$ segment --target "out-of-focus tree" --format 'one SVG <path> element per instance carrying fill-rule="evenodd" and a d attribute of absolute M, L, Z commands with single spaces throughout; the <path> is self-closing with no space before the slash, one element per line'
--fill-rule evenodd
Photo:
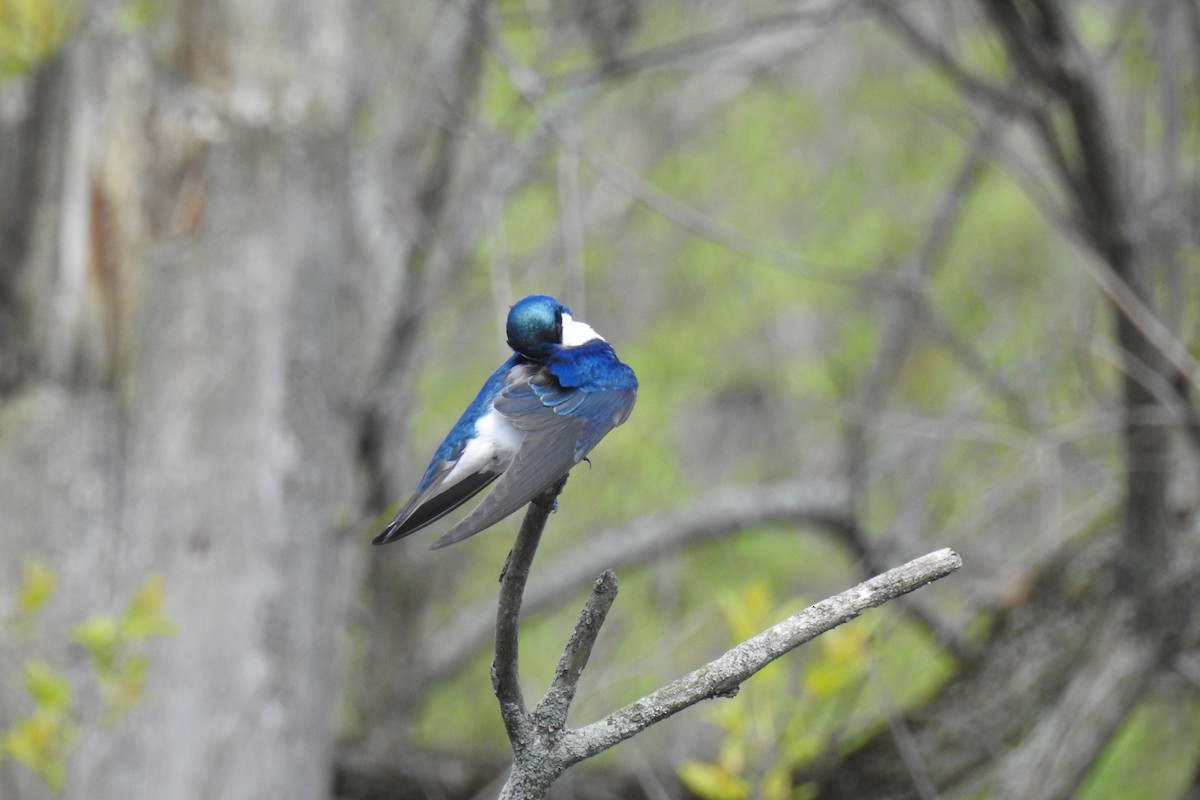
<path fill-rule="evenodd" d="M 338 686 L 348 667 L 338 658 L 367 552 L 361 534 L 376 483 L 399 484 L 376 441 L 400 441 L 413 331 L 453 279 L 457 249 L 432 246 L 464 162 L 460 118 L 483 37 L 460 9 L 364 2 L 39 2 L 0 5 L 4 82 L 0 86 L 0 462 L 0 585 L 17 586 L 23 556 L 36 557 L 58 576 L 58 603 L 47 612 L 50 627 L 111 608 L 151 574 L 161 573 L 167 614 L 179 635 L 149 644 L 143 700 L 117 726 L 78 739 L 61 781 L 66 797 L 327 797 L 331 781 Z M 47 789 L 22 766 L 8 760 L 0 771 L 0 795 L 35 799 Z M 5 728 L 32 710 L 20 680 L 0 683 L 0 716 Z M 77 644 L 63 679 L 80 686 L 90 670 L 86 648 Z M 85 718 L 104 701 L 98 693 L 79 693 L 71 702 Z"/>
<path fill-rule="evenodd" d="M 1197 381 L 1195 215 L 1197 63 L 1178 54 L 1197 51 L 1200 18 L 1191 4 L 1162 2 L 1139 8 L 984 0 L 952 22 L 927 18 L 938 10 L 871 3 L 884 25 L 961 94 L 969 126 L 984 158 L 1003 166 L 1035 202 L 1051 233 L 1073 248 L 1073 267 L 1089 277 L 1087 292 L 1105 307 L 1082 356 L 1104 364 L 1076 369 L 1093 379 L 1093 414 L 1103 414 L 1113 450 L 1107 479 L 1117 486 L 1109 518 L 1033 566 L 1024 592 L 999 609 L 988 634 L 935 698 L 827 770 L 815 769 L 822 796 L 902 796 L 987 794 L 994 797 L 1063 797 L 1128 791 L 1120 777 L 1138 775 L 1141 790 L 1161 797 L 1189 792 L 1188 762 L 1197 760 L 1195 744 L 1165 762 L 1153 739 L 1135 733 L 1136 711 L 1147 711 L 1169 725 L 1160 694 L 1178 692 L 1197 641 L 1194 584 L 1200 440 L 1194 394 Z M 1044 440 L 1050 418 L 1034 410 L 1022 385 L 1023 426 Z M 1055 446 L 1074 459 L 1078 442 L 1057 436 Z M 1079 425 L 1079 409 L 1062 422 Z"/>

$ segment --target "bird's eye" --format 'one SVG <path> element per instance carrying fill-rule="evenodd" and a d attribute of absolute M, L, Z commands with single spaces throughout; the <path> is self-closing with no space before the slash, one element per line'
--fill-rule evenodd
<path fill-rule="evenodd" d="M 562 343 L 563 339 L 563 313 L 561 309 L 556 312 L 555 325 L 555 341 L 558 343 Z"/>

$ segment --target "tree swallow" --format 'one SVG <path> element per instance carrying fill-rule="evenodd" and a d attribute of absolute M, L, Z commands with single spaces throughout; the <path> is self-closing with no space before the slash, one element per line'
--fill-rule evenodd
<path fill-rule="evenodd" d="M 507 342 L 515 353 L 493 373 L 438 448 L 413 496 L 372 542 L 378 546 L 406 536 L 445 516 L 498 478 L 495 488 L 461 521 L 431 546 L 434 550 L 470 537 L 512 514 L 568 472 L 612 429 L 626 421 L 634 405 L 638 384 L 632 369 L 618 359 L 612 347 L 589 326 L 574 319 L 569 309 L 550 296 L 536 295 L 519 300 L 511 309 L 506 322 Z"/>

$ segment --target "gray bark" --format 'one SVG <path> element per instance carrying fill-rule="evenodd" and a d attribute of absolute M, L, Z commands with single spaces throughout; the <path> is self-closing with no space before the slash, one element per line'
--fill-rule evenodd
<path fill-rule="evenodd" d="M 31 75 L 5 85 L 0 134 L 0 228 L 6 244 L 0 282 L 0 431 L 0 548 L 0 586 L 17 586 L 22 555 L 37 556 L 59 574 L 61 587 L 49 628 L 122 607 L 135 586 L 152 574 L 163 574 L 175 636 L 153 642 L 144 699 L 117 727 L 98 731 L 98 697 L 85 690 L 79 698 L 85 733 L 71 759 L 67 798 L 324 798 L 330 790 L 340 646 L 366 551 L 361 535 L 360 417 L 403 287 L 401 245 L 409 235 L 388 209 L 416 204 L 382 167 L 401 140 L 420 155 L 425 118 L 394 115 L 374 86 L 423 62 L 427 81 L 453 80 L 442 40 L 425 40 L 431 7 L 415 8 L 386 44 L 370 36 L 382 10 L 367 2 L 180 3 L 132 34 L 118 29 L 112 4 L 96 4 L 61 54 Z M 27 772 L 8 761 L 0 772 L 0 795 L 33 798 L 47 793 Z M 19 680 L 0 683 L 2 720 L 27 710 Z M 88 687 L 90 669 L 77 649 L 63 648 L 74 685 Z M 361 139 L 356 112 L 375 114 L 372 140 Z M 408 103 L 434 88 L 415 80 L 406 85 Z M 4 662 L 4 675 L 19 675 L 19 663 Z"/>

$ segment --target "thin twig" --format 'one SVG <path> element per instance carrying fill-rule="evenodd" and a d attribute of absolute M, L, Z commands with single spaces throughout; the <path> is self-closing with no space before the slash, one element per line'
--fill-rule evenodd
<path fill-rule="evenodd" d="M 835 285 L 855 287 L 861 283 L 860 279 L 846 276 L 839 265 L 817 265 L 798 257 L 790 250 L 730 228 L 707 214 L 653 185 L 634 169 L 590 144 L 571 119 L 547 114 L 545 78 L 515 58 L 501 42 L 493 42 L 491 51 L 505 71 L 508 79 L 541 124 L 603 180 L 643 204 L 650 210 L 688 232 L 786 273 Z"/>
<path fill-rule="evenodd" d="M 560 743 L 570 764 L 595 755 L 633 736 L 654 724 L 705 699 L 736 694 L 741 684 L 771 662 L 817 636 L 857 617 L 863 612 L 948 575 L 962 566 L 961 557 L 950 549 L 942 549 L 916 559 L 864 582 L 849 590 L 815 604 L 735 647 L 708 664 L 598 721 L 568 734 Z"/>
<path fill-rule="evenodd" d="M 836 21 L 838 16 L 848 11 L 853 4 L 833 2 L 823 7 L 798 9 L 767 15 L 705 33 L 689 36 L 636 53 L 623 56 L 619 60 L 549 78 L 554 90 L 563 90 L 581 86 L 608 85 L 614 78 L 670 68 L 681 64 L 710 61 L 721 51 L 744 45 L 760 37 L 779 36 L 790 29 L 803 26 L 826 27 Z"/>
<path fill-rule="evenodd" d="M 588 662 L 594 644 L 618 591 L 617 578 L 612 570 L 606 570 L 594 583 L 593 590 L 581 613 L 579 620 L 560 659 L 555 676 L 544 698 L 537 705 L 533 713 L 534 722 L 540 729 L 559 730 L 565 728 L 570 705 L 575 695 L 579 679 Z"/>
<path fill-rule="evenodd" d="M 964 65 L 945 47 L 926 33 L 899 10 L 898 5 L 888 0 L 868 0 L 867 5 L 872 8 L 878 17 L 909 43 L 910 47 L 936 65 L 962 88 L 965 94 L 985 102 L 989 106 L 1007 114 L 1019 115 L 1029 107 L 1024 97 L 1011 91 L 1008 87 L 995 83 L 973 72 Z"/>

